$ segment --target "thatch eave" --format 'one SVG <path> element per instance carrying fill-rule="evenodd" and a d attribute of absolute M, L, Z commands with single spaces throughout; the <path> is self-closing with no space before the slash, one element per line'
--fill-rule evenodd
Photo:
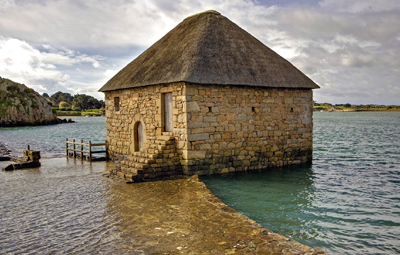
<path fill-rule="evenodd" d="M 308 87 L 291 87 L 273 86 L 266 86 L 258 85 L 238 84 L 224 84 L 204 83 L 200 83 L 184 81 L 173 81 L 175 82 L 165 83 L 149 84 L 143 85 L 126 87 L 122 88 L 106 90 L 98 90 L 101 92 L 105 92 L 118 91 L 128 89 L 133 89 L 143 87 L 147 87 L 161 85 L 169 85 L 173 84 L 184 83 L 189 86 L 192 85 L 216 86 L 229 86 L 236 87 L 234 86 L 243 87 L 258 87 L 262 88 L 281 89 L 311 89 Z M 319 87 L 315 89 L 317 89 L 320 87 L 318 86 Z"/>

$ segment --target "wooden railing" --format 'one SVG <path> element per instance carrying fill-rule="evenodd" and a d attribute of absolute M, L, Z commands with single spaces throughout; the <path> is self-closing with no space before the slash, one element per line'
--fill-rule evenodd
<path fill-rule="evenodd" d="M 83 140 L 80 140 L 80 142 L 76 142 L 74 138 L 71 142 L 66 137 L 66 156 L 68 157 L 72 157 L 74 158 L 79 157 L 82 159 L 87 159 L 90 161 L 92 161 L 100 158 L 95 158 L 91 155 L 101 153 L 105 154 L 106 155 L 100 159 L 107 159 L 108 157 L 108 142 L 106 141 L 103 143 L 91 143 L 91 140 L 87 143 L 83 143 Z M 98 147 L 100 146 L 104 147 L 104 150 L 94 150 L 91 148 L 95 147 Z M 72 148 L 68 146 L 70 145 L 68 144 L 72 144 Z M 84 149 L 84 147 L 87 147 L 87 150 Z"/>

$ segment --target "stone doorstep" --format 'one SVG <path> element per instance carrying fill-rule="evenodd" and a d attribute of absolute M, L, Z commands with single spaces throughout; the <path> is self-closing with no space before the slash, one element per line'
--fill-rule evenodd
<path fill-rule="evenodd" d="M 157 140 L 160 141 L 167 141 L 171 140 L 171 137 L 169 136 L 161 136 L 157 137 Z"/>

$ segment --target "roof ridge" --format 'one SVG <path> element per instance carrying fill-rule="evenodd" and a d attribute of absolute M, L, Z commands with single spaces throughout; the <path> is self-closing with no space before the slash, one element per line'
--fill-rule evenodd
<path fill-rule="evenodd" d="M 206 14 L 211 14 L 220 15 L 222 14 L 217 11 L 213 10 L 209 10 L 195 14 L 189 16 L 184 19 L 185 20 L 199 15 Z"/>

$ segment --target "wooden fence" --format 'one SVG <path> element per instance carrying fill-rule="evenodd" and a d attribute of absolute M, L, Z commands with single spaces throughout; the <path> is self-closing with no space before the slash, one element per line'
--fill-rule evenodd
<path fill-rule="evenodd" d="M 106 141 L 103 143 L 91 143 L 91 140 L 87 143 L 83 143 L 83 140 L 80 140 L 80 142 L 76 142 L 74 138 L 71 142 L 66 137 L 66 156 L 69 157 L 77 158 L 86 159 L 90 161 L 99 160 L 107 160 L 108 158 L 108 142 Z M 106 155 L 102 157 L 93 157 L 93 154 L 98 154 L 101 153 Z M 96 147 L 100 147 L 100 146 L 104 147 L 104 150 L 94 150 L 91 148 Z M 69 147 L 70 144 L 72 144 L 72 147 Z M 87 147 L 87 150 L 84 149 L 84 147 Z"/>

